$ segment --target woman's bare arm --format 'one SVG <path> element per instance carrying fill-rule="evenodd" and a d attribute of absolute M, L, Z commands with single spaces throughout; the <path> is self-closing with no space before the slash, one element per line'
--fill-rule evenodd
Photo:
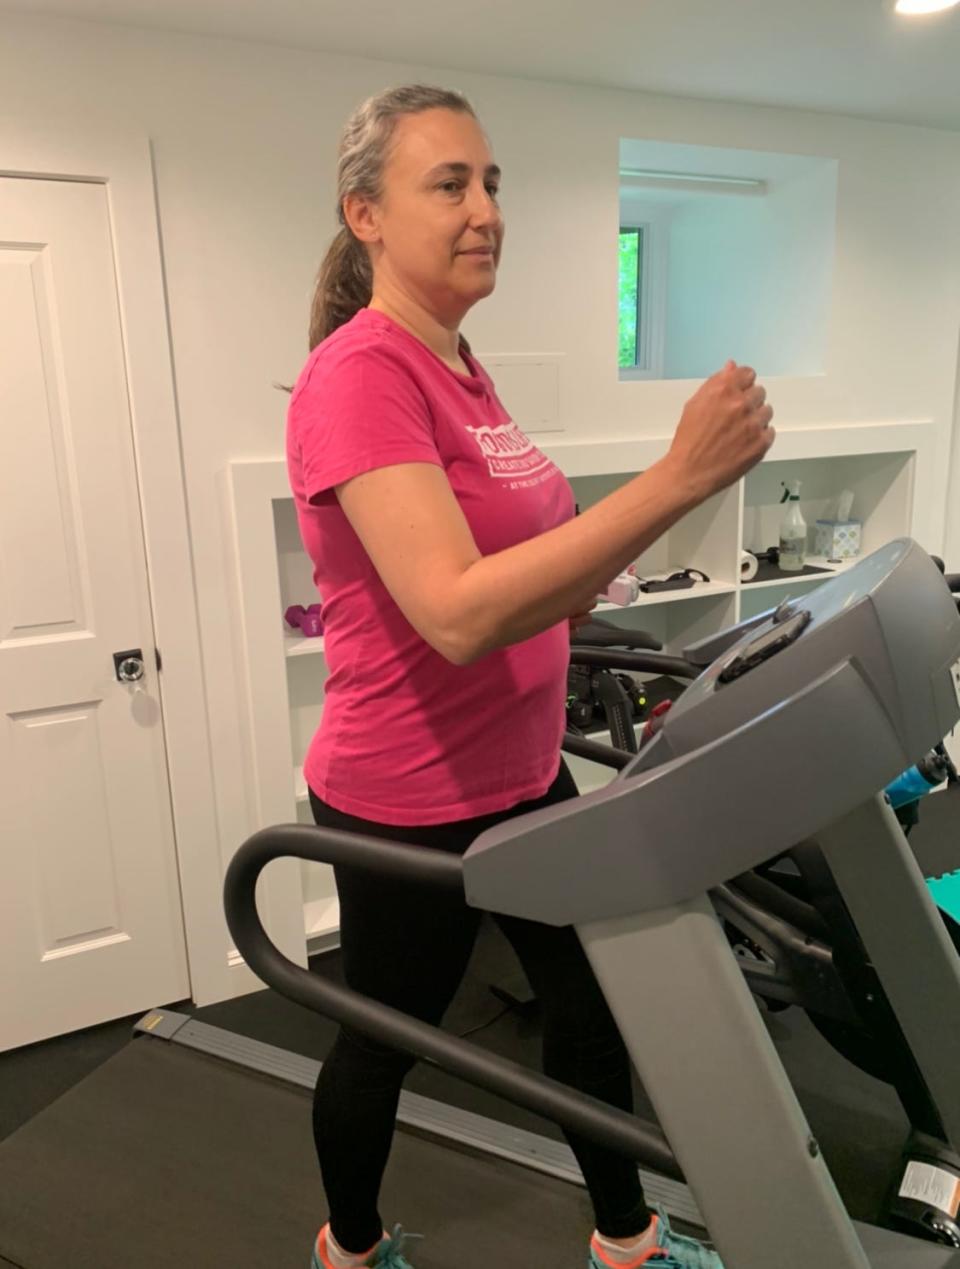
<path fill-rule="evenodd" d="M 516 546 L 482 557 L 443 470 L 431 464 L 411 463 L 375 469 L 337 487 L 339 502 L 392 597 L 421 636 L 453 664 L 468 664 L 492 650 L 524 640 L 585 609 L 610 580 L 691 509 L 753 467 L 769 447 L 775 434 L 767 425 L 772 414 L 751 370 L 731 364 L 707 381 L 687 405 L 668 456 L 571 521 Z"/>

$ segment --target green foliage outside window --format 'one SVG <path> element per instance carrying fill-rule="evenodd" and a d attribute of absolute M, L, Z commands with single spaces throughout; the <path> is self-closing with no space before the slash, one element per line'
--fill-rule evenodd
<path fill-rule="evenodd" d="M 634 366 L 638 363 L 639 334 L 639 305 L 642 251 L 642 229 L 628 229 L 620 231 L 619 238 L 619 347 L 618 364 L 620 368 Z"/>

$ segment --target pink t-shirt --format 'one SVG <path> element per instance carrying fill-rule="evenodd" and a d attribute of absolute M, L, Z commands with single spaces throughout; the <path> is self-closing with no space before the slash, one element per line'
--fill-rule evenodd
<path fill-rule="evenodd" d="M 365 308 L 313 350 L 293 390 L 287 424 L 288 469 L 304 546 L 314 565 L 314 578 L 321 597 L 328 670 L 323 718 L 306 757 L 305 780 L 319 797 L 343 812 L 390 825 L 428 825 L 488 814 L 543 795 L 557 774 L 564 725 L 570 627 L 565 621 L 526 641 L 488 654 L 469 666 L 454 667 L 416 632 L 389 594 L 338 503 L 333 487 L 363 472 L 398 463 L 425 462 L 442 466 L 483 555 L 498 552 L 559 525 L 574 515 L 573 491 L 559 469 L 517 428 L 497 398 L 492 381 L 476 360 L 464 354 L 472 374 L 456 373 L 419 340 L 383 314 Z"/>

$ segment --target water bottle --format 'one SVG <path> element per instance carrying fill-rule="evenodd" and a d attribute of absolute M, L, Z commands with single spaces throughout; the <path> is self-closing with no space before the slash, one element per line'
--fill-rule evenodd
<path fill-rule="evenodd" d="M 920 799 L 944 782 L 949 776 L 949 759 L 935 751 L 931 751 L 915 765 L 895 779 L 885 790 L 886 796 L 894 810 Z"/>

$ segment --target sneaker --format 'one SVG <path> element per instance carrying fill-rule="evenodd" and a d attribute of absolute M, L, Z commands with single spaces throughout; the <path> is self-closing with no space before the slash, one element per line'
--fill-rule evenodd
<path fill-rule="evenodd" d="M 719 1255 L 695 1239 L 673 1232 L 667 1214 L 659 1207 L 653 1207 L 658 1223 L 658 1245 L 641 1255 L 639 1259 L 631 1263 L 629 1269 L 700 1269 L 724 1269 Z M 611 1269 L 611 1263 L 598 1249 L 591 1247 L 588 1269 Z"/>
<path fill-rule="evenodd" d="M 371 1254 L 365 1263 L 371 1269 L 415 1269 L 403 1254 L 406 1243 L 423 1236 L 415 1234 L 405 1234 L 400 1225 L 396 1225 L 391 1236 L 384 1238 Z M 325 1254 L 327 1225 L 323 1227 L 314 1247 L 311 1269 L 332 1269 L 331 1263 Z"/>

